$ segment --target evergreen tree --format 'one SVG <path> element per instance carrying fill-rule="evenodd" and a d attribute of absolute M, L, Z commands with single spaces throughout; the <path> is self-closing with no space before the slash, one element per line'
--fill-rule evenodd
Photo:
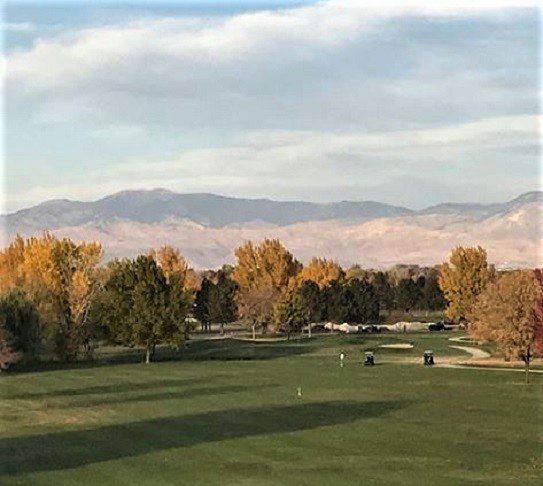
<path fill-rule="evenodd" d="M 446 305 L 446 301 L 443 292 L 439 286 L 438 280 L 435 275 L 431 275 L 426 277 L 422 291 L 422 298 L 420 308 L 425 309 L 432 311 L 436 311 L 444 309 Z"/>
<path fill-rule="evenodd" d="M 390 282 L 387 274 L 383 272 L 379 271 L 373 276 L 372 282 L 375 292 L 376 297 L 379 303 L 380 309 L 385 310 L 389 310 L 393 308 L 394 302 L 394 290 Z"/>
<path fill-rule="evenodd" d="M 418 284 L 410 278 L 403 278 L 398 283 L 395 289 L 395 299 L 397 308 L 407 311 L 417 308 L 422 296 L 422 291 Z"/>
<path fill-rule="evenodd" d="M 37 357 L 40 348 L 42 336 L 39 315 L 37 310 L 33 303 L 27 299 L 20 290 L 13 290 L 0 298 L 0 326 L 2 329 L 5 342 L 9 349 L 19 357 L 23 357 L 27 359 Z"/>
<path fill-rule="evenodd" d="M 320 289 L 317 283 L 310 281 L 305 281 L 297 290 L 298 295 L 302 298 L 303 304 L 308 313 L 310 322 L 315 323 L 323 322 L 326 318 L 326 313 L 327 311 L 324 296 L 325 291 Z"/>
<path fill-rule="evenodd" d="M 350 302 L 350 295 L 346 292 L 342 283 L 336 280 L 331 282 L 324 290 L 323 294 L 326 305 L 326 319 L 332 322 L 339 323 L 345 322 L 349 319 L 352 302 Z"/>
<path fill-rule="evenodd" d="M 349 282 L 344 291 L 347 295 L 345 300 L 348 304 L 348 322 L 361 323 L 376 322 L 379 317 L 379 302 L 373 285 L 365 280 L 354 279 Z"/>
<path fill-rule="evenodd" d="M 14 337 L 5 328 L 0 320 L 0 372 L 6 370 L 13 364 L 17 363 L 22 357 L 22 353 L 15 350 L 14 341 Z"/>
<path fill-rule="evenodd" d="M 224 334 L 224 325 L 231 322 L 235 321 L 237 317 L 237 307 L 235 299 L 238 286 L 225 272 L 221 270 L 218 276 L 217 282 L 211 286 L 209 294 L 208 312 L 208 316 L 211 322 L 218 322 L 221 327 L 221 334 Z"/>
<path fill-rule="evenodd" d="M 196 293 L 194 304 L 194 317 L 200 321 L 202 328 L 201 330 L 207 332 L 210 328 L 211 321 L 210 308 L 210 302 L 213 284 L 209 279 L 204 277 L 200 289 Z"/>

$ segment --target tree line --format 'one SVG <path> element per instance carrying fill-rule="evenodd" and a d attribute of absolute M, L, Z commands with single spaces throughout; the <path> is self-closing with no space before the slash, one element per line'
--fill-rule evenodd
<path fill-rule="evenodd" d="M 479 248 L 454 248 L 448 262 L 433 268 L 399 265 L 387 271 L 369 270 L 356 265 L 344 270 L 337 262 L 315 257 L 304 266 L 276 239 L 267 239 L 258 244 L 247 242 L 235 250 L 236 265 L 200 272 L 193 271 L 178 249 L 167 246 L 132 259 L 118 259 L 105 263 L 100 243 L 76 243 L 68 239 L 59 239 L 47 233 L 40 237 L 25 239 L 19 236 L 0 253 L 0 366 L 52 352 L 62 361 L 72 361 L 83 355 L 92 356 L 94 344 L 98 341 L 144 348 L 146 362 L 151 361 L 157 345 L 181 346 L 193 329 L 194 318 L 199 321 L 203 332 L 209 330 L 212 322 L 218 324 L 222 334 L 227 323 L 242 320 L 254 334 L 271 330 L 283 332 L 289 337 L 311 323 L 325 322 L 376 323 L 382 314 L 396 310 L 443 310 L 451 321 L 470 323 L 469 330 L 474 337 L 496 341 L 500 352 L 508 358 L 533 355 L 540 339 L 541 305 L 541 272 L 520 271 L 500 274 L 488 264 L 485 249 Z"/>

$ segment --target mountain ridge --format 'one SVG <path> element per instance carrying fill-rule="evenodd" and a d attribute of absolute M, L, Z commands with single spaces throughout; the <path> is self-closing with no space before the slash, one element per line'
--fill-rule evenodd
<path fill-rule="evenodd" d="M 302 201 L 277 201 L 262 198 L 258 199 L 237 198 L 206 193 L 192 193 L 184 194 L 160 189 L 150 190 L 122 191 L 91 202 L 71 201 L 63 199 L 50 201 L 3 216 L 7 226 L 29 222 L 36 223 L 37 219 L 45 217 L 48 225 L 82 224 L 91 220 L 116 217 L 144 223 L 162 222 L 169 217 L 187 218 L 202 224 L 217 227 L 259 220 L 278 225 L 287 225 L 304 221 L 354 218 L 363 219 L 394 215 L 404 215 L 412 213 L 410 209 L 373 201 L 345 201 L 334 203 L 317 203 Z"/>
<path fill-rule="evenodd" d="M 543 192 L 533 191 L 506 202 L 489 204 L 443 203 L 417 211 L 408 208 L 370 201 L 346 201 L 331 203 L 236 198 L 204 193 L 181 194 L 164 190 L 123 191 L 92 202 L 61 200 L 50 201 L 0 217 L 4 247 L 17 233 L 27 237 L 46 231 L 78 240 L 99 240 L 104 246 L 107 258 L 134 256 L 151 248 L 169 244 L 178 247 L 196 268 L 210 268 L 234 261 L 233 250 L 246 240 L 259 241 L 264 238 L 278 238 L 302 261 L 318 256 L 334 259 L 345 265 L 356 263 L 373 267 L 384 267 L 398 263 L 436 264 L 444 260 L 452 247 L 459 245 L 481 245 L 488 249 L 490 261 L 507 266 L 526 267 L 543 266 L 540 224 L 543 219 Z"/>
<path fill-rule="evenodd" d="M 501 203 L 463 203 L 447 202 L 429 206 L 420 210 L 414 210 L 406 207 L 370 200 L 351 201 L 345 200 L 336 202 L 318 203 L 298 200 L 278 201 L 266 198 L 246 198 L 225 196 L 209 193 L 179 193 L 163 189 L 150 190 L 130 190 L 118 192 L 93 201 L 80 201 L 65 199 L 58 199 L 45 201 L 34 206 L 0 216 L 8 224 L 29 215 L 55 215 L 59 212 L 66 217 L 66 211 L 84 211 L 86 215 L 100 218 L 115 216 L 147 222 L 158 222 L 157 215 L 164 219 L 168 216 L 181 216 L 213 226 L 219 226 L 234 223 L 247 222 L 260 219 L 275 224 L 290 224 L 303 221 L 355 218 L 363 219 L 390 216 L 424 214 L 454 214 L 458 212 L 486 215 L 505 210 L 518 203 L 543 202 L 543 191 L 533 191 L 525 193 L 512 200 Z M 230 220 L 212 215 L 217 212 L 217 207 L 201 208 L 206 204 L 219 203 L 237 211 Z M 268 213 L 272 210 L 282 209 L 287 212 L 294 210 L 296 214 L 290 214 L 290 218 Z M 142 208 L 148 209 L 144 214 L 126 212 L 127 208 L 134 210 Z M 155 211 L 155 217 L 149 217 L 150 209 Z M 252 210 L 247 209 L 246 205 L 253 206 Z"/>

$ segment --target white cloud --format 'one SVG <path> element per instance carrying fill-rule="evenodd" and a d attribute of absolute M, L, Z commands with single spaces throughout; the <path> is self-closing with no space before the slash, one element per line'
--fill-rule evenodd
<path fill-rule="evenodd" d="M 468 116 L 487 116 L 497 96 L 509 110 L 511 104 L 526 106 L 536 103 L 532 86 L 537 74 L 526 65 L 537 52 L 520 39 L 496 37 L 489 46 L 487 37 L 475 38 L 471 44 L 451 34 L 455 40 L 416 39 L 412 32 L 395 32 L 410 15 L 455 12 L 456 2 L 438 2 L 439 8 L 426 2 L 414 2 L 416 7 L 397 9 L 398 2 L 391 2 L 389 9 L 369 9 L 358 2 L 333 1 L 310 6 L 213 18 L 174 18 L 152 19 L 70 31 L 58 36 L 38 38 L 32 47 L 11 53 L 5 58 L 6 94 L 14 104 L 37 91 L 43 101 L 36 103 L 34 119 L 40 121 L 58 118 L 49 114 L 70 111 L 67 122 L 76 121 L 79 112 L 82 119 L 87 121 L 89 105 L 99 120 L 146 119 L 154 123 L 155 117 L 180 126 L 209 125 L 252 127 L 259 122 L 267 129 L 289 123 L 288 128 L 306 128 L 319 123 L 350 125 L 375 119 L 378 113 L 389 120 L 407 118 L 435 119 L 435 105 L 461 106 Z M 513 67 L 517 78 L 515 88 L 499 85 Z M 494 8 L 512 2 L 482 2 L 481 7 Z M 473 38 L 473 27 L 468 23 L 465 28 Z M 492 58 L 498 50 L 502 55 L 497 59 Z M 474 91 L 478 95 L 467 101 Z"/>
<path fill-rule="evenodd" d="M 111 168 L 86 174 L 84 182 L 38 187 L 9 197 L 7 203 L 10 210 L 48 199 L 68 197 L 83 200 L 95 199 L 120 190 L 161 187 L 182 192 L 210 192 L 257 197 L 266 194 L 279 199 L 299 198 L 320 201 L 367 198 L 382 199 L 378 194 L 386 194 L 385 200 L 399 204 L 410 205 L 406 194 L 419 206 L 435 202 L 434 196 L 428 197 L 407 187 L 405 193 L 397 193 L 402 181 L 421 179 L 420 184 L 443 189 L 444 184 L 437 175 L 458 163 L 466 172 L 455 181 L 466 187 L 460 191 L 452 186 L 448 192 L 443 192 L 440 200 L 454 199 L 480 185 L 480 190 L 493 184 L 486 173 L 477 170 L 478 163 L 490 154 L 496 162 L 507 162 L 507 151 L 530 143 L 538 134 L 539 115 L 517 117 L 504 117 L 437 128 L 376 133 L 346 133 L 340 134 L 309 132 L 256 132 L 245 134 L 235 146 L 192 150 L 188 150 L 169 160 L 130 160 Z M 509 182 L 511 188 L 518 189 L 515 185 L 522 176 L 511 174 Z M 396 192 L 395 196 L 390 195 L 391 190 Z"/>
<path fill-rule="evenodd" d="M 304 44 L 311 44 L 311 50 L 342 43 L 359 34 L 361 30 L 375 18 L 364 10 L 345 8 L 332 4 L 319 5 L 283 11 L 266 11 L 242 14 L 231 17 L 215 19 L 197 18 L 191 20 L 174 18 L 138 21 L 125 24 L 83 29 L 67 33 L 51 39 L 38 39 L 31 49 L 10 54 L 7 59 L 7 80 L 35 89 L 67 85 L 84 80 L 105 71 L 130 69 L 135 62 L 141 69 L 158 68 L 166 62 L 199 64 L 209 62 L 222 64 L 239 61 L 246 61 L 250 56 L 278 53 L 287 45 L 299 50 L 299 54 L 303 56 Z"/>
<path fill-rule="evenodd" d="M 235 146 L 210 149 L 187 150 L 171 161 L 130 161 L 116 166 L 107 172 L 107 177 L 137 180 L 144 180 L 164 175 L 163 182 L 175 180 L 183 186 L 188 179 L 198 181 L 205 186 L 211 175 L 229 178 L 224 187 L 236 177 L 238 181 L 246 180 L 248 185 L 254 184 L 261 178 L 284 180 L 286 177 L 303 188 L 308 174 L 312 172 L 312 178 L 320 180 L 327 184 L 331 183 L 331 178 L 340 185 L 346 174 L 338 173 L 336 163 L 348 159 L 353 176 L 369 163 L 374 174 L 388 174 L 398 161 L 402 161 L 402 170 L 409 171 L 409 165 L 423 164 L 432 161 L 434 165 L 447 164 L 485 150 L 497 152 L 533 143 L 538 135 L 539 116 L 520 116 L 489 119 L 478 122 L 436 128 L 375 133 L 285 132 L 250 132 L 243 137 L 243 142 Z M 374 167 L 371 161 L 374 156 L 379 156 L 379 167 Z"/>
<path fill-rule="evenodd" d="M 521 8 L 538 7 L 540 3 L 536 0 L 479 0 L 475 1 L 463 0 L 441 0 L 437 2 L 434 0 L 334 0 L 334 3 L 339 5 L 363 7 L 370 8 L 379 7 L 383 9 L 391 9 L 397 12 L 398 9 L 405 9 L 411 11 L 418 9 L 432 13 L 453 13 L 458 12 L 463 13 L 476 11 L 476 12 L 509 8 Z"/>
<path fill-rule="evenodd" d="M 162 186 L 181 191 L 208 191 L 253 196 L 317 199 L 358 198 L 365 190 L 370 197 L 406 204 L 421 204 L 442 198 L 440 180 L 459 188 L 480 180 L 482 184 L 500 186 L 496 166 L 523 163 L 516 182 L 531 176 L 538 158 L 529 150 L 538 142 L 536 127 L 538 67 L 537 20 L 511 7 L 534 7 L 534 3 L 521 1 L 437 2 L 363 1 L 329 1 L 309 6 L 226 16 L 153 18 L 37 36 L 32 46 L 16 49 L 6 55 L 6 118 L 20 123 L 17 133 L 25 133 L 25 129 L 61 132 L 63 124 L 82 138 L 114 139 L 114 155 L 104 154 L 109 160 L 122 160 L 123 145 L 145 134 L 157 155 L 165 137 L 196 137 L 200 146 L 209 133 L 208 149 L 187 150 L 176 156 L 133 161 L 91 173 L 72 175 L 62 188 L 52 175 L 50 181 L 28 179 L 7 202 L 10 209 L 52 197 L 93 198 L 125 188 Z M 396 183 L 412 170 L 424 175 L 437 189 L 401 200 Z M 36 154 L 21 149 L 11 163 L 7 153 L 7 167 Z M 61 150 L 73 150 L 75 161 L 86 158 L 67 142 Z M 467 181 L 469 164 L 474 165 L 473 182 Z M 45 139 L 39 155 L 52 150 Z"/>
<path fill-rule="evenodd" d="M 346 44 L 371 32 L 379 23 L 388 18 L 410 15 L 442 15 L 454 13 L 478 13 L 506 7 L 533 6 L 533 2 L 514 1 L 441 2 L 407 2 L 395 1 L 381 2 L 333 1 L 297 8 L 246 13 L 224 18 L 177 18 L 149 19 L 122 24 L 89 28 L 68 32 L 52 38 L 39 38 L 31 49 L 12 53 L 7 58 L 7 80 L 35 89 L 69 86 L 91 80 L 98 82 L 107 78 L 111 82 L 120 77 L 115 75 L 131 69 L 147 70 L 149 76 L 158 75 L 167 70 L 165 64 L 174 63 L 174 69 L 195 67 L 214 62 L 214 69 L 233 63 L 245 63 L 257 57 L 270 56 L 267 60 L 278 61 L 273 56 L 304 59 L 312 57 L 322 49 L 333 48 Z M 30 24 L 11 24 L 15 26 L 31 28 Z M 380 8 L 367 8 L 373 5 Z"/>

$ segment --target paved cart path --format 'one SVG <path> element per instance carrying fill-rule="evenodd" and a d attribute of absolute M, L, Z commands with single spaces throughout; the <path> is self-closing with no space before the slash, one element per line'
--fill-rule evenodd
<path fill-rule="evenodd" d="M 492 371 L 506 371 L 525 372 L 525 369 L 516 368 L 494 367 L 490 367 L 482 365 L 478 366 L 469 366 L 469 360 L 466 364 L 454 363 L 444 363 L 437 366 L 446 368 L 467 369 L 488 370 Z M 488 352 L 478 348 L 467 346 L 451 346 L 449 347 L 463 351 L 471 355 L 470 359 L 481 359 L 488 358 L 491 356 Z M 543 373 L 543 370 L 537 370 L 531 369 L 529 373 Z M 462 342 L 461 338 L 451 338 L 450 341 Z"/>
<path fill-rule="evenodd" d="M 437 364 L 436 367 L 445 368 L 465 369 L 485 371 L 487 370 L 492 371 L 501 371 L 520 372 L 524 373 L 526 370 L 519 368 L 492 367 L 482 365 L 478 366 L 477 365 L 473 366 L 460 364 L 445 363 L 443 364 Z M 543 373 L 543 370 L 539 369 L 530 369 L 528 373 Z"/>
<path fill-rule="evenodd" d="M 465 352 L 469 354 L 471 354 L 471 358 L 475 358 L 478 359 L 483 358 L 487 358 L 491 356 L 488 352 L 478 348 L 463 346 L 448 346 L 451 348 L 457 349 Z"/>

